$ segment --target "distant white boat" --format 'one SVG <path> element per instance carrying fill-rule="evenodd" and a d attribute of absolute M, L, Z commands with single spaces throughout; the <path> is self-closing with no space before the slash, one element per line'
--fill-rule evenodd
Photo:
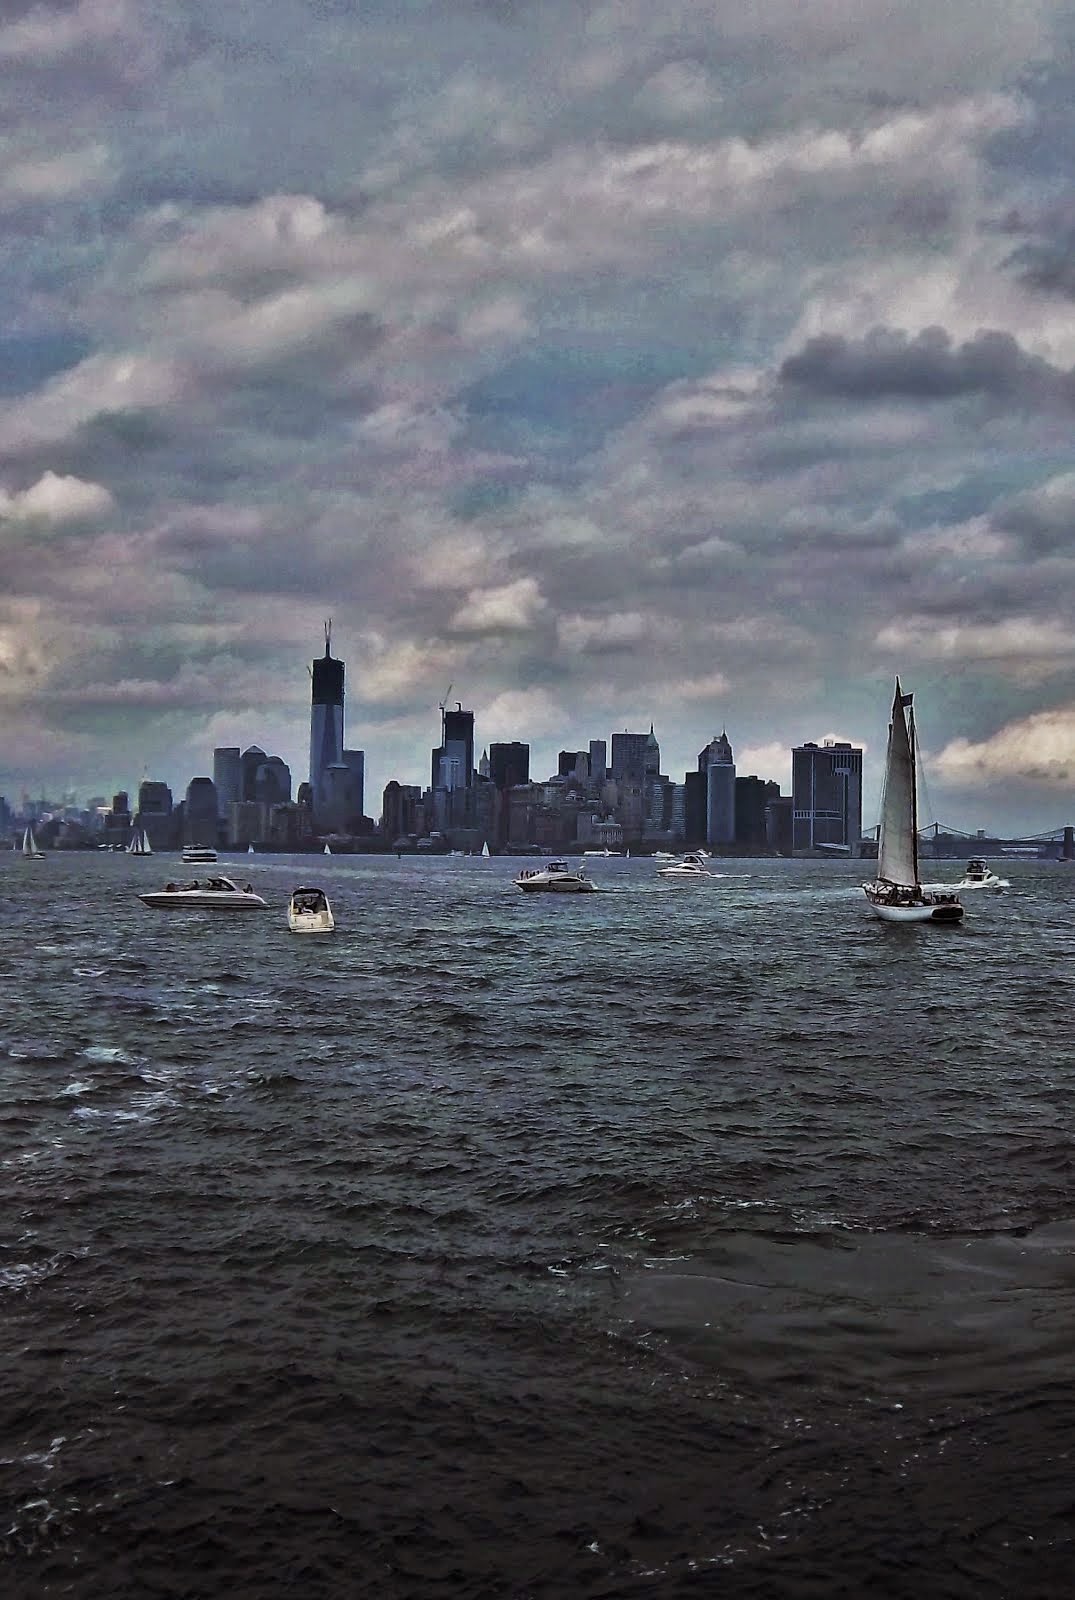
<path fill-rule="evenodd" d="M 21 854 L 24 859 L 44 859 L 44 853 L 37 846 L 32 827 L 27 826 L 24 833 L 21 848 Z"/>
<path fill-rule="evenodd" d="M 252 842 L 249 842 L 247 849 L 247 854 L 251 855 L 255 854 L 254 846 Z"/>
<path fill-rule="evenodd" d="M 958 891 L 969 890 L 988 890 L 999 892 L 1011 886 L 1009 880 L 1000 877 L 990 869 L 986 860 L 982 858 L 971 858 L 968 862 L 962 879 L 956 887 Z"/>
<path fill-rule="evenodd" d="M 607 847 L 599 849 L 587 849 L 583 851 L 584 858 L 604 858 L 619 857 L 621 853 L 612 851 Z"/>
<path fill-rule="evenodd" d="M 488 859 L 491 854 L 487 839 L 483 844 L 481 855 L 483 858 Z"/>
<path fill-rule="evenodd" d="M 326 842 L 323 849 L 323 854 L 327 856 L 331 856 L 332 852 L 331 848 L 328 842 Z"/>
<path fill-rule="evenodd" d="M 135 833 L 128 848 L 128 853 L 141 856 L 147 856 L 153 854 L 152 848 L 146 830 L 142 829 Z"/>
<path fill-rule="evenodd" d="M 211 864 L 217 861 L 217 851 L 211 847 L 204 847 L 191 845 L 184 848 L 182 854 L 183 862 L 189 864 Z"/>
<path fill-rule="evenodd" d="M 876 881 L 862 885 L 868 901 L 878 918 L 891 922 L 921 922 L 960 923 L 965 913 L 956 893 L 924 888 L 919 878 L 916 743 L 912 695 L 904 695 L 897 677 L 889 730 L 877 864 Z"/>
<path fill-rule="evenodd" d="M 658 869 L 658 876 L 670 878 L 709 878 L 714 876 L 705 865 L 703 858 L 697 852 L 687 852 L 681 860 L 674 860 Z"/>
<path fill-rule="evenodd" d="M 525 893 L 543 892 L 562 893 L 595 893 L 597 886 L 587 876 L 584 868 L 572 869 L 564 860 L 552 860 L 540 869 L 524 869 L 514 881 L 516 888 Z"/>
<path fill-rule="evenodd" d="M 329 933 L 334 931 L 334 918 L 326 893 L 319 888 L 299 887 L 292 892 L 288 907 L 288 924 L 291 931 L 297 933 Z"/>

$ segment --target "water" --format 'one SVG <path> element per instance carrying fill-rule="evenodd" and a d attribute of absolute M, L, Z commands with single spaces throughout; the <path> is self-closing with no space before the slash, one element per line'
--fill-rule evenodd
<path fill-rule="evenodd" d="M 517 895 L 508 861 L 242 858 L 234 867 L 273 907 L 248 917 L 151 913 L 134 896 L 173 872 L 161 859 L 54 854 L 40 864 L 0 858 L 0 1217 L 0 1591 L 7 1597 L 493 1597 L 1062 1595 L 1069 1592 L 1073 1550 L 1071 1332 L 1075 1307 L 1075 1053 L 1070 1022 L 1075 868 L 1015 862 L 1006 896 L 968 895 L 964 928 L 892 928 L 868 915 L 855 862 L 728 862 L 711 882 L 661 883 L 647 861 L 593 862 L 605 894 L 569 899 Z M 286 893 L 309 877 L 330 890 L 339 932 L 327 942 L 286 932 Z"/>

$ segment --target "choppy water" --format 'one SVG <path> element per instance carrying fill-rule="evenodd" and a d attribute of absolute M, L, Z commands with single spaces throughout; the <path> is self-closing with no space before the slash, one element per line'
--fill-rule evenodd
<path fill-rule="evenodd" d="M 54 855 L 40 864 L 0 858 L 0 1593 L 8 1597 L 559 1597 L 1067 1595 L 1075 1556 L 1072 1355 L 1075 1338 L 1075 1050 L 1071 1027 L 1075 868 L 1015 863 L 1007 896 L 970 896 L 963 929 L 891 928 L 868 916 L 855 863 L 739 862 L 708 883 L 660 883 L 650 862 L 594 862 L 606 894 L 569 900 L 518 896 L 504 860 L 236 860 L 273 908 L 248 917 L 152 913 L 134 895 L 169 875 L 161 859 Z M 288 935 L 286 892 L 307 877 L 330 889 L 340 932 L 329 942 Z"/>

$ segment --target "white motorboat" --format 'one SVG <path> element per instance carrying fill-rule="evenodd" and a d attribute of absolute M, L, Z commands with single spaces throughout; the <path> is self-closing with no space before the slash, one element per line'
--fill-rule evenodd
<path fill-rule="evenodd" d="M 668 878 L 708 878 L 713 876 L 702 857 L 697 852 L 687 852 L 681 860 L 675 860 L 659 868 L 657 875 Z"/>
<path fill-rule="evenodd" d="M 679 859 L 675 853 L 663 850 L 656 850 L 653 855 L 654 861 L 670 862 L 674 862 Z"/>
<path fill-rule="evenodd" d="M 189 845 L 182 850 L 182 861 L 187 864 L 214 864 L 218 859 L 216 850 L 211 847 Z"/>
<path fill-rule="evenodd" d="M 872 910 L 885 922 L 917 922 L 960 923 L 965 912 L 955 892 L 923 888 L 919 874 L 917 817 L 917 759 L 912 695 L 904 695 L 897 677 L 889 731 L 878 852 L 876 880 L 862 886 Z"/>
<path fill-rule="evenodd" d="M 600 849 L 587 849 L 583 851 L 584 858 L 603 858 L 620 857 L 621 852 L 613 852 L 609 848 L 605 847 Z"/>
<path fill-rule="evenodd" d="M 544 892 L 567 893 L 586 893 L 595 892 L 597 887 L 587 875 L 584 868 L 572 869 L 564 860 L 551 860 L 542 868 L 524 869 L 514 881 L 515 886 L 524 893 Z"/>
<path fill-rule="evenodd" d="M 999 892 L 1010 887 L 1010 882 L 994 873 L 984 858 L 971 858 L 968 862 L 962 879 L 956 887 L 958 891 L 969 890 L 988 890 Z"/>
<path fill-rule="evenodd" d="M 329 933 L 334 931 L 335 923 L 328 897 L 321 888 L 299 887 L 292 892 L 288 907 L 288 926 L 293 933 Z"/>
<path fill-rule="evenodd" d="M 164 889 L 140 895 L 139 899 L 148 907 L 170 910 L 193 909 L 228 910 L 242 911 L 267 907 L 267 902 L 248 884 L 241 889 L 229 878 L 221 875 L 210 877 L 200 883 L 198 879 L 186 884 L 168 883 Z"/>
<path fill-rule="evenodd" d="M 24 833 L 20 853 L 24 859 L 44 859 L 44 852 L 38 847 L 31 827 L 27 826 Z"/>

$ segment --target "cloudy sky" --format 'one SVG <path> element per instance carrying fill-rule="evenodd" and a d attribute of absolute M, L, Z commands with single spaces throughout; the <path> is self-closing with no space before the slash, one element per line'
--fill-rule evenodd
<path fill-rule="evenodd" d="M 446 688 L 477 713 L 477 739 L 527 738 L 541 776 L 563 747 L 654 722 L 673 777 L 726 725 L 740 769 L 788 781 L 790 743 L 833 735 L 865 742 L 872 810 L 894 672 L 916 691 L 934 816 L 957 825 L 1043 828 L 1075 819 L 1075 3 L 1061 0 L 305 0 L 1 0 L 0 62 L 0 792 L 110 789 L 150 773 L 181 786 L 209 768 L 214 744 L 259 742 L 306 776 L 308 663 L 327 615 L 348 670 L 348 742 L 366 748 L 370 812 L 386 779 L 422 780 Z"/>

